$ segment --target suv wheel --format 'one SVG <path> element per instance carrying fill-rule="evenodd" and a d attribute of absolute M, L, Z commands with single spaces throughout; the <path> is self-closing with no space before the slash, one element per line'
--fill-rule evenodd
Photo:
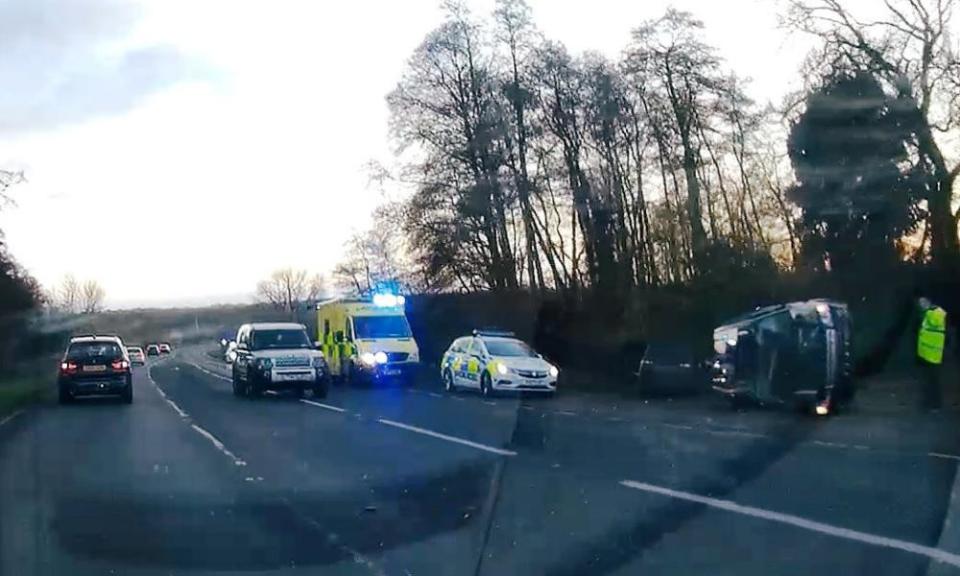
<path fill-rule="evenodd" d="M 231 373 L 232 389 L 234 396 L 240 397 L 244 397 L 244 392 L 243 383 L 240 382 L 238 372 L 235 366 L 234 366 Z"/>
<path fill-rule="evenodd" d="M 319 380 L 315 382 L 313 389 L 313 396 L 316 398 L 326 398 L 327 396 L 330 384 L 330 380 L 329 376 L 325 376 Z"/>
<path fill-rule="evenodd" d="M 121 399 L 124 404 L 132 404 L 133 400 L 133 392 L 132 383 L 128 383 L 124 390 L 121 394 Z"/>

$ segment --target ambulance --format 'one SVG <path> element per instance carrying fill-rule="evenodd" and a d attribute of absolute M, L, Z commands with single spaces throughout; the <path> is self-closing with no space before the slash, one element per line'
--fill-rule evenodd
<path fill-rule="evenodd" d="M 403 296 L 390 294 L 377 294 L 368 299 L 335 299 L 317 304 L 317 321 L 318 343 L 326 358 L 332 378 L 340 382 L 370 384 L 390 380 L 413 381 L 420 364 L 419 349 L 412 335 L 405 313 Z"/>

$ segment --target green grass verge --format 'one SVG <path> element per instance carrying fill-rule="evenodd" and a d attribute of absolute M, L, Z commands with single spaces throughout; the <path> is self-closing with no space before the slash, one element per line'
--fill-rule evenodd
<path fill-rule="evenodd" d="M 23 407 L 46 399 L 51 396 L 54 388 L 50 383 L 50 377 L 32 376 L 14 377 L 8 380 L 0 381 L 0 418 L 5 416 Z"/>

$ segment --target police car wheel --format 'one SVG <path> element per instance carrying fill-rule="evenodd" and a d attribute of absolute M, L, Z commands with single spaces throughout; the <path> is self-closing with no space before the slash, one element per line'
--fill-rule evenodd
<path fill-rule="evenodd" d="M 456 392 L 456 386 L 453 381 L 453 376 L 449 369 L 443 372 L 443 379 L 444 387 L 445 391 L 450 392 Z"/>
<path fill-rule="evenodd" d="M 484 373 L 481 378 L 481 394 L 486 397 L 492 396 L 494 391 L 492 387 L 491 380 L 489 374 Z"/>

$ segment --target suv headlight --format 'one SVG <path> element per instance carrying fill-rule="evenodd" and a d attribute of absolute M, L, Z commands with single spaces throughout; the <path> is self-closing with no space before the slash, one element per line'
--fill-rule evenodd
<path fill-rule="evenodd" d="M 365 352 L 360 354 L 359 358 L 362 364 L 369 366 L 373 366 L 376 362 L 375 355 L 369 352 Z"/>
<path fill-rule="evenodd" d="M 554 378 L 558 376 L 559 372 L 558 368 L 555 366 L 551 365 L 548 370 L 550 376 Z"/>
<path fill-rule="evenodd" d="M 268 370 L 272 369 L 273 365 L 273 361 L 269 358 L 263 358 L 257 360 L 257 365 L 260 369 L 264 370 Z"/>
<path fill-rule="evenodd" d="M 324 357 L 320 356 L 313 357 L 311 365 L 315 368 L 322 368 L 326 365 Z"/>

